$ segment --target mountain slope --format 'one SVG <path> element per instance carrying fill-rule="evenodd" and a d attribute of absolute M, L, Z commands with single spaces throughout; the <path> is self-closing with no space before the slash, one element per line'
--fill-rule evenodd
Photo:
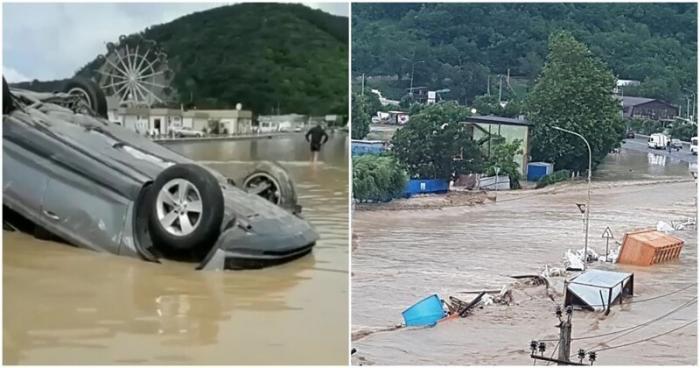
<path fill-rule="evenodd" d="M 353 3 L 353 74 L 382 75 L 407 80 L 412 68 L 411 61 L 415 61 L 414 85 L 426 85 L 432 88 L 451 88 L 454 92 L 445 97 L 465 102 L 486 91 L 488 74 L 508 74 L 532 80 L 540 71 L 547 53 L 547 43 L 550 33 L 559 30 L 569 30 L 578 40 L 587 44 L 593 53 L 607 63 L 618 78 L 639 80 L 643 82 L 637 93 L 678 103 L 696 89 L 697 39 L 697 5 L 692 3 L 676 4 L 668 3 L 480 3 L 381 4 Z M 407 81 L 400 86 L 409 87 Z"/>
<path fill-rule="evenodd" d="M 347 30 L 348 18 L 335 16 L 297 4 L 252 4 L 248 3 L 221 7 L 188 15 L 168 23 L 150 27 L 142 32 L 143 38 L 155 40 L 168 55 L 169 64 L 176 74 L 173 83 L 179 94 L 179 102 L 203 108 L 233 108 L 237 102 L 259 114 L 268 114 L 273 112 L 312 114 L 347 114 L 347 55 L 348 51 Z M 90 75 L 99 63 L 95 59 L 77 73 Z"/>

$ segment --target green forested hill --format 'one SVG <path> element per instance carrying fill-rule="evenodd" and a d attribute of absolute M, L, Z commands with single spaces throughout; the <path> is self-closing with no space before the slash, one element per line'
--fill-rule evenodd
<path fill-rule="evenodd" d="M 696 88 L 697 38 L 697 5 L 690 3 L 680 4 L 662 3 L 567 3 L 485 3 L 379 4 L 359 3 L 352 6 L 353 45 L 352 66 L 354 75 L 392 76 L 401 80 L 392 84 L 408 88 L 412 62 L 415 61 L 414 85 L 424 85 L 435 89 L 450 88 L 452 92 L 444 97 L 470 103 L 475 96 L 485 93 L 488 75 L 507 73 L 531 81 L 540 71 L 547 53 L 547 39 L 554 30 L 567 30 L 584 43 L 611 68 L 619 79 L 642 80 L 641 87 L 625 89 L 625 94 L 659 98 L 678 104 Z"/>
<path fill-rule="evenodd" d="M 205 108 L 233 108 L 239 101 L 246 108 L 263 115 L 278 110 L 282 113 L 323 114 L 347 114 L 348 18 L 335 16 L 297 4 L 248 3 L 221 7 L 188 15 L 166 24 L 152 26 L 143 32 L 143 37 L 157 42 L 168 55 L 169 64 L 175 73 L 174 85 L 179 94 L 179 102 Z M 89 73 L 97 62 L 92 61 L 77 73 Z"/>

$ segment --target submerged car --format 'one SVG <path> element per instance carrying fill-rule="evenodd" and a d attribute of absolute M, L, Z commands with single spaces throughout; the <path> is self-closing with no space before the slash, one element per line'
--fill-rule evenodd
<path fill-rule="evenodd" d="M 197 269 L 232 269 L 259 268 L 292 260 L 310 252 L 319 237 L 310 224 L 302 218 L 292 182 L 285 170 L 274 163 L 262 162 L 239 183 L 107 120 L 106 101 L 100 89 L 89 80 L 71 79 L 60 92 L 44 93 L 10 88 L 3 77 L 3 205 L 5 228 L 33 231 L 35 235 L 56 237 L 72 245 L 157 262 L 163 258 L 197 263 Z"/>

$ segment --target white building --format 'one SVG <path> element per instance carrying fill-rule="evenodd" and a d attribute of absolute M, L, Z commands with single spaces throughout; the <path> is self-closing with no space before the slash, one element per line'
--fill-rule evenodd
<path fill-rule="evenodd" d="M 208 133 L 226 134 L 231 135 L 252 133 L 252 112 L 247 110 L 194 110 L 184 111 L 176 109 L 160 108 L 151 108 L 144 106 L 124 106 L 108 110 L 109 120 L 141 134 L 169 135 L 174 129 L 187 128 Z"/>

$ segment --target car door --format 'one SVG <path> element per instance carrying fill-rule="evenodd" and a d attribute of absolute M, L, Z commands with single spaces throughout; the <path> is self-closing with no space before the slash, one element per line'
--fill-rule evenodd
<path fill-rule="evenodd" d="M 131 203 L 129 199 L 75 172 L 57 166 L 49 176 L 43 200 L 42 212 L 53 225 L 53 229 L 67 240 L 80 246 L 96 250 L 119 254 L 121 243 Z"/>
<path fill-rule="evenodd" d="M 3 198 L 4 204 L 31 220 L 37 221 L 42 219 L 41 212 L 43 198 L 48 180 L 46 173 L 46 166 L 49 165 L 49 161 L 17 145 L 10 141 L 6 140 L 3 143 Z"/>

